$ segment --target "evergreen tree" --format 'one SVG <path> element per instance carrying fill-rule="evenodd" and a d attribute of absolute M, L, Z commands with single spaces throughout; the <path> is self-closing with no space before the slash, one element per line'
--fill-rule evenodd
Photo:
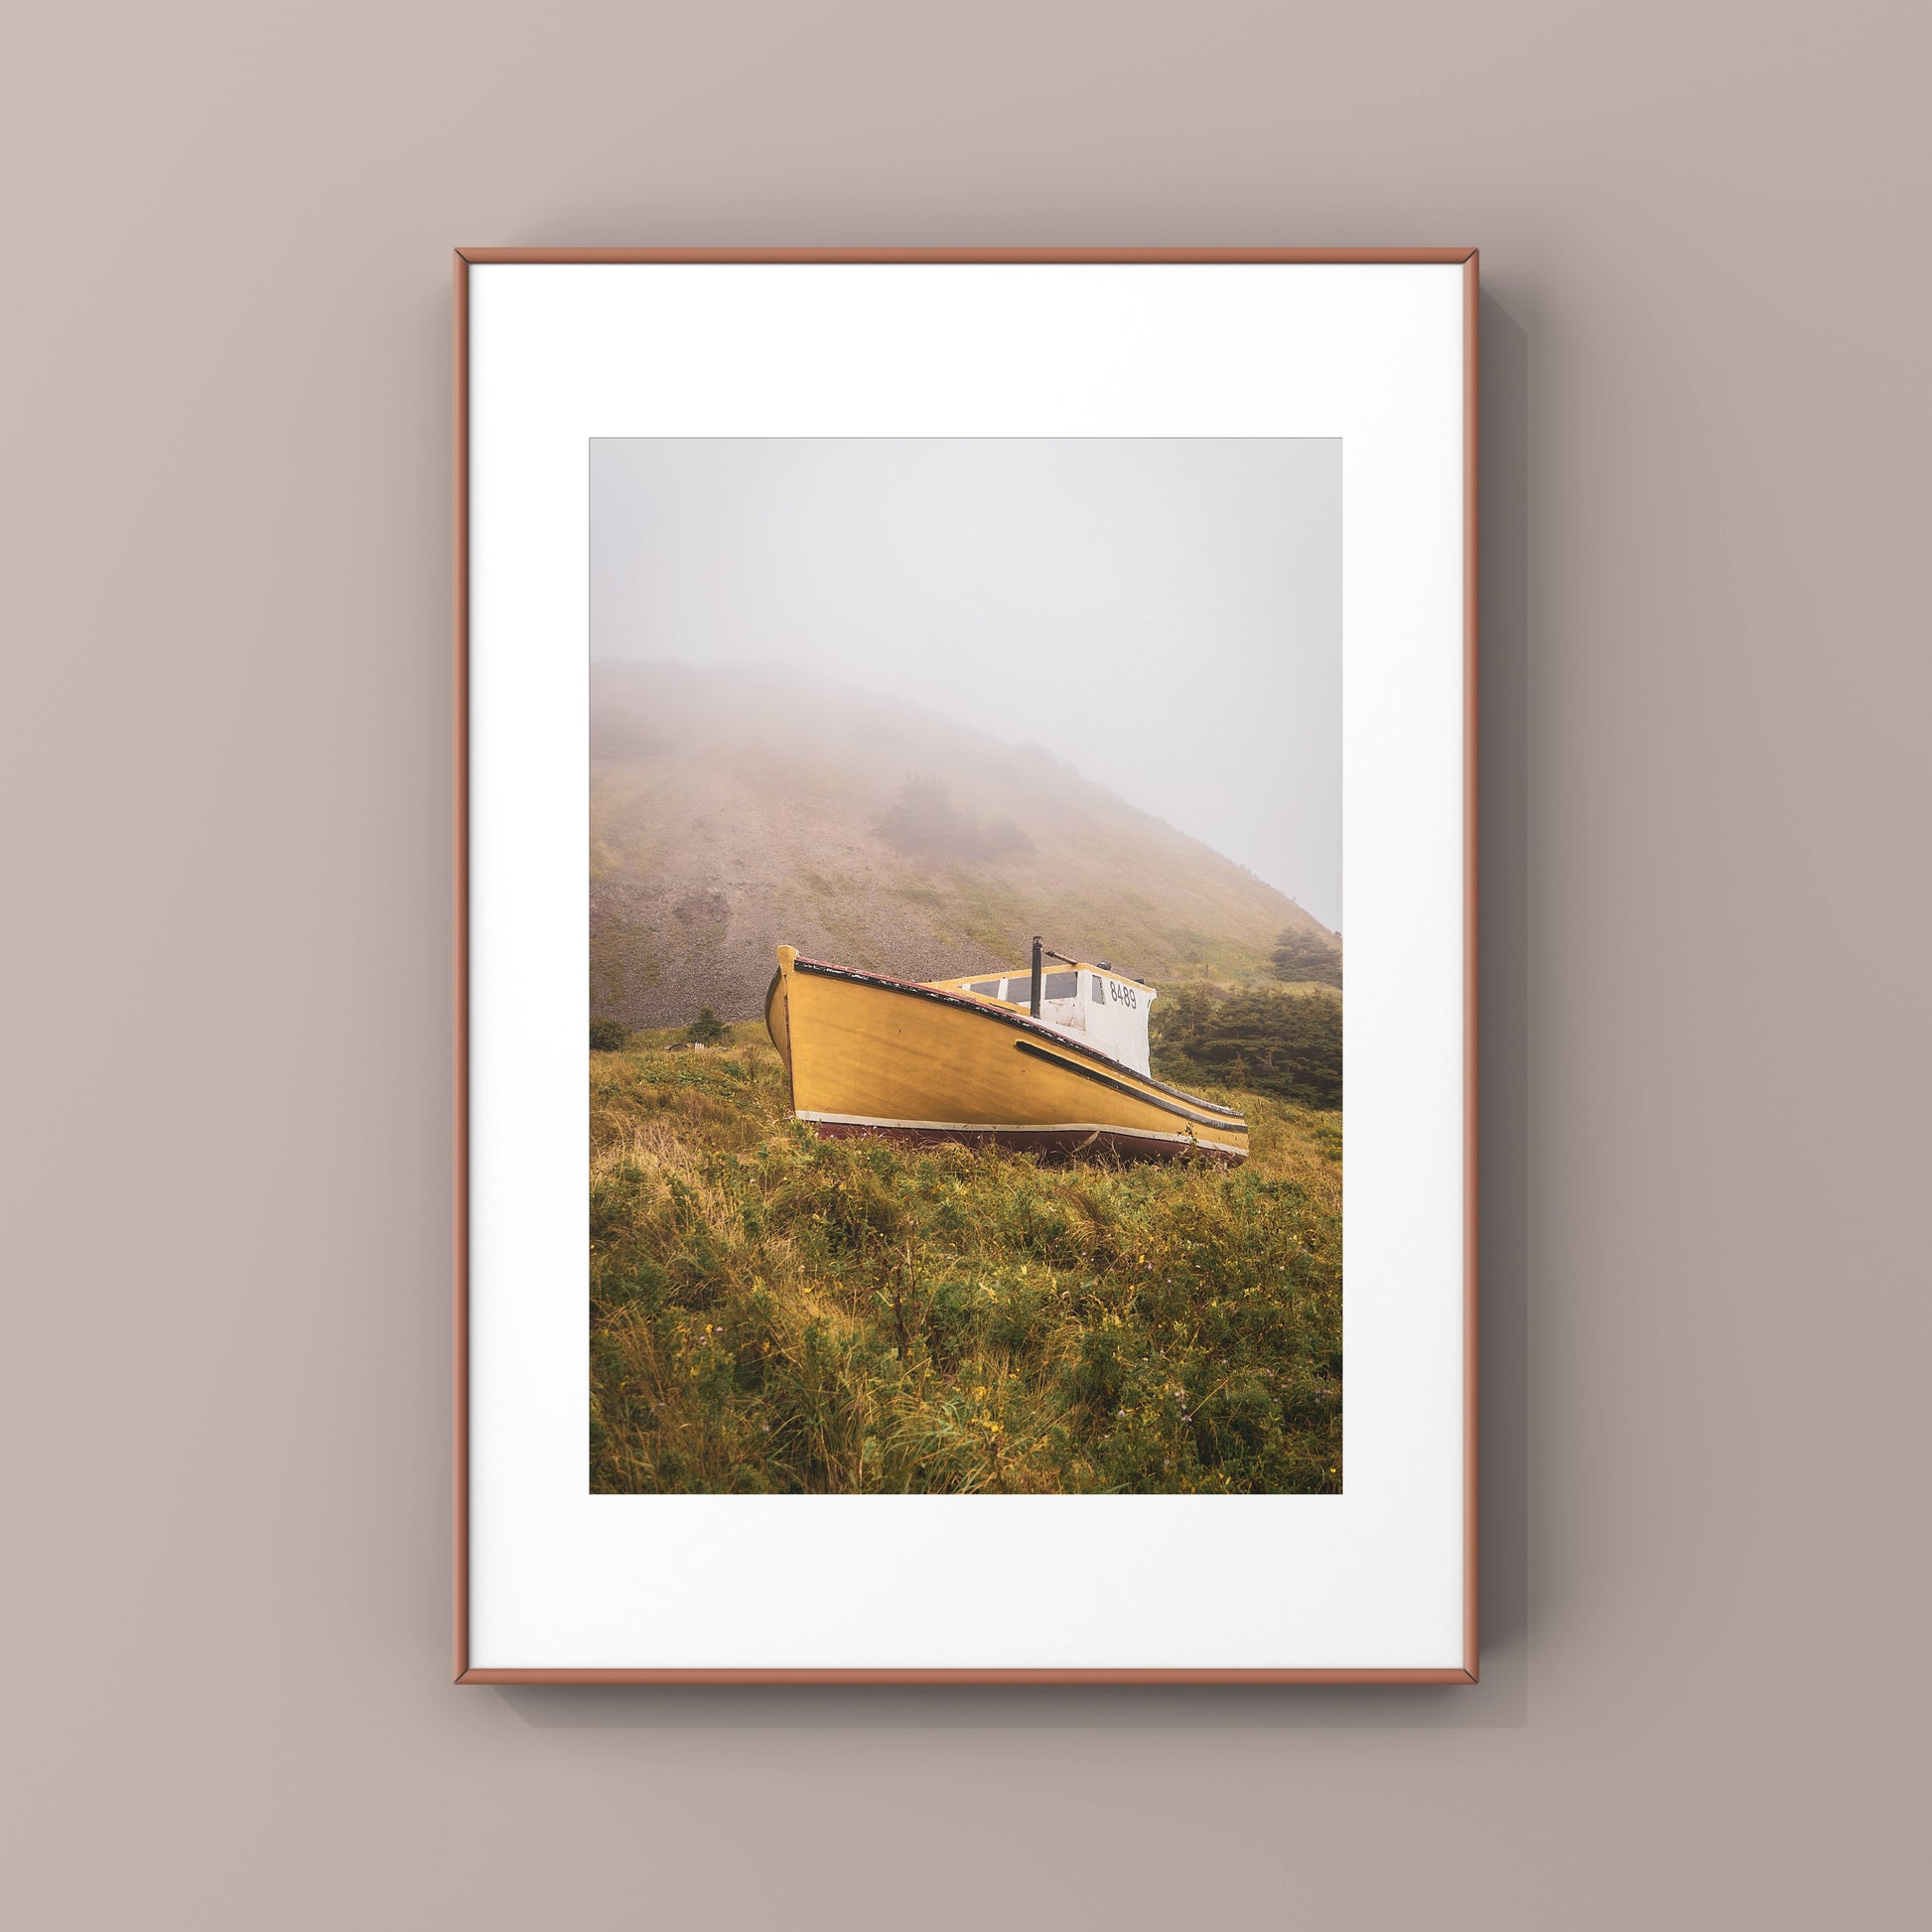
<path fill-rule="evenodd" d="M 1289 982 L 1315 982 L 1339 987 L 1342 983 L 1341 953 L 1317 933 L 1290 927 L 1281 934 L 1273 954 L 1276 977 Z"/>

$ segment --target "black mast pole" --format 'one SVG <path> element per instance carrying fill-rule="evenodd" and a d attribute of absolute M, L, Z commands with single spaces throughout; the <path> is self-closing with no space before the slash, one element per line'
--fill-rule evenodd
<path fill-rule="evenodd" d="M 1042 941 L 1036 934 L 1033 940 L 1032 959 L 1031 1016 L 1036 1019 L 1040 1016 L 1042 996 Z"/>

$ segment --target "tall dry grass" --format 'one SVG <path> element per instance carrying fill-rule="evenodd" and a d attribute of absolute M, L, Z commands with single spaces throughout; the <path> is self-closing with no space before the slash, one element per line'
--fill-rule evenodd
<path fill-rule="evenodd" d="M 627 1050 L 591 1054 L 591 1478 L 595 1491 L 1329 1492 L 1341 1488 L 1340 1117 L 1253 1093 L 1208 1089 L 1248 1113 L 1253 1155 L 1242 1169 L 1080 1162 L 1051 1167 L 1027 1154 L 818 1140 L 788 1117 L 782 1068 L 759 1027 L 740 1026 L 713 1051 L 670 1050 L 671 1035 L 634 1035 Z"/>

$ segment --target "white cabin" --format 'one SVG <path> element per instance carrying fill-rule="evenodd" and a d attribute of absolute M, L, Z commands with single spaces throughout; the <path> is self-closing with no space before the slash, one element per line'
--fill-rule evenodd
<path fill-rule="evenodd" d="M 1151 1078 L 1149 1017 L 1156 990 L 1111 969 L 1088 964 L 1068 967 L 1056 961 L 1042 973 L 1039 1024 Z M 1027 969 L 944 983 L 950 988 L 1027 1012 L 1031 1010 L 1032 972 Z"/>

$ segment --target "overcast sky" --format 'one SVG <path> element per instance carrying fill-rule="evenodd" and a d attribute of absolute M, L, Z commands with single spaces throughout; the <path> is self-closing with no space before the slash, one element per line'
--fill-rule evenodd
<path fill-rule="evenodd" d="M 781 663 L 919 702 L 1016 745 L 1030 740 L 1263 877 L 1332 927 L 1340 923 L 1340 443 L 1334 440 L 600 439 L 592 442 L 592 656 L 715 663 Z"/>

